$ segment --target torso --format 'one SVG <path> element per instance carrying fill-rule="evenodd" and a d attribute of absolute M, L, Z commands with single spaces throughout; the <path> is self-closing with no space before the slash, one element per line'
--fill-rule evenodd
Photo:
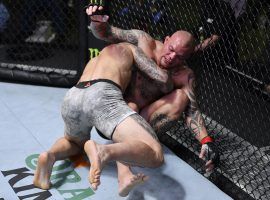
<path fill-rule="evenodd" d="M 131 102 L 135 103 L 138 107 L 140 109 L 141 109 L 146 106 L 157 100 L 166 94 L 162 92 L 155 82 L 137 70 L 136 70 L 132 72 L 132 76 L 130 84 L 127 89 L 125 96 L 127 102 Z M 176 71 L 173 72 L 171 77 L 175 87 L 171 89 L 178 88 L 185 88 L 188 83 L 188 76 L 192 71 L 191 69 L 186 66 L 179 66 Z M 155 44 L 151 44 L 149 45 L 144 44 L 138 46 L 143 49 L 144 53 L 150 58 L 154 59 L 154 53 L 153 53 L 155 46 Z"/>
<path fill-rule="evenodd" d="M 132 102 L 136 104 L 137 104 L 138 108 L 140 109 L 156 100 L 157 99 L 164 95 L 164 94 L 153 80 L 145 76 L 145 75 L 135 68 L 134 72 L 133 70 L 131 81 L 129 86 L 125 94 L 126 99 L 128 102 Z M 154 60 L 154 55 L 153 51 L 156 47 L 154 40 L 151 41 L 139 44 L 139 46 L 144 52 L 148 57 Z"/>

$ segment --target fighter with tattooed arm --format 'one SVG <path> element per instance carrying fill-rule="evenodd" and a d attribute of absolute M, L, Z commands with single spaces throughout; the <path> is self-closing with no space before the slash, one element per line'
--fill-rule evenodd
<path fill-rule="evenodd" d="M 123 94 L 130 82 L 134 67 L 139 67 L 152 81 L 157 82 L 162 92 L 166 93 L 172 91 L 172 83 L 169 78 L 167 71 L 157 67 L 155 63 L 144 55 L 141 49 L 129 43 L 121 43 L 117 44 L 112 44 L 104 48 L 98 56 L 88 62 L 77 85 L 73 87 L 68 91 L 63 100 L 61 112 L 65 127 L 64 136 L 58 139 L 50 149 L 40 154 L 37 165 L 33 181 L 35 186 L 44 189 L 49 189 L 50 185 L 50 178 L 54 163 L 58 160 L 62 160 L 81 153 L 84 150 L 90 160 L 91 164 L 89 175 L 89 181 L 95 191 L 100 183 L 101 172 L 104 166 L 110 161 L 119 161 L 138 166 L 147 167 L 159 167 L 163 162 L 163 153 L 162 148 L 154 131 L 151 127 L 140 115 L 130 108 L 124 100 Z M 106 138 L 115 142 L 111 144 L 99 144 L 90 139 L 90 132 L 93 126 L 100 130 Z M 136 181 L 142 177 L 141 176 L 132 180 Z M 150 61 L 144 66 L 147 59 Z M 134 65 L 135 61 L 138 64 Z"/>
<path fill-rule="evenodd" d="M 200 50 L 203 50 L 214 44 L 218 40 L 218 36 L 214 35 L 204 41 L 200 44 L 196 46 L 192 34 L 186 31 L 177 31 L 172 35 L 166 37 L 164 42 L 153 39 L 150 35 L 140 30 L 125 30 L 111 26 L 108 22 L 109 17 L 106 15 L 95 15 L 95 12 L 103 10 L 102 6 L 96 5 L 91 5 L 85 10 L 92 20 L 90 25 L 92 32 L 97 38 L 114 43 L 125 41 L 136 45 L 142 49 L 144 53 L 162 69 L 166 69 L 173 83 L 174 90 L 167 94 L 161 91 L 158 85 L 152 81 L 142 72 L 138 70 L 132 73 L 131 83 L 125 93 L 125 99 L 131 107 L 139 112 L 152 126 L 157 133 L 162 134 L 160 130 L 165 130 L 164 127 L 178 120 L 183 114 L 186 124 L 193 134 L 193 135 L 202 145 L 201 151 L 199 157 L 206 160 L 205 169 L 210 172 L 219 161 L 219 154 L 212 138 L 208 134 L 200 111 L 196 101 L 196 97 L 194 92 L 195 78 L 193 71 L 187 65 L 186 60 L 194 53 Z M 134 182 L 134 176 L 129 167 L 117 161 L 118 170 L 119 188 L 119 193 L 122 197 L 128 195 L 130 189 L 138 183 L 138 179 Z M 140 61 L 147 65 L 149 59 Z M 142 179 L 146 177 L 143 174 Z"/>

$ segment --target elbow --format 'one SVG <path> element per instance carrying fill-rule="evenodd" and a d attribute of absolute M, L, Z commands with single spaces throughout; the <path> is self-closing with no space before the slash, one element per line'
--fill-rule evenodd
<path fill-rule="evenodd" d="M 168 74 L 161 74 L 157 75 L 156 79 L 155 77 L 156 81 L 157 81 L 161 83 L 163 85 L 167 85 L 169 81 L 169 77 Z"/>

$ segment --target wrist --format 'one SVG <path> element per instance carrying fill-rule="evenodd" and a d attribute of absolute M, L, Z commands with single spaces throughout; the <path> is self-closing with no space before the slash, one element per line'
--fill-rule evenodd
<path fill-rule="evenodd" d="M 202 138 L 200 142 L 202 145 L 210 142 L 213 142 L 213 139 L 209 136 L 204 136 L 206 137 Z"/>
<path fill-rule="evenodd" d="M 97 23 L 101 23 L 102 21 L 95 20 L 91 19 L 91 22 Z"/>

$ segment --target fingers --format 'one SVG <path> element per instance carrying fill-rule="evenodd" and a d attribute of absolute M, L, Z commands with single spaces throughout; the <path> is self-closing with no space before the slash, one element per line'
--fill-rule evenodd
<path fill-rule="evenodd" d="M 210 172 L 213 171 L 214 167 L 215 167 L 213 162 L 211 161 L 213 160 L 210 160 L 206 162 L 205 166 L 206 172 Z"/>
<path fill-rule="evenodd" d="M 87 15 L 91 16 L 91 15 L 95 14 L 95 13 L 98 9 L 99 11 L 103 10 L 103 7 L 101 6 L 93 5 L 95 6 L 91 6 L 87 7 L 86 11 Z"/>
<path fill-rule="evenodd" d="M 215 166 L 212 160 L 208 160 L 205 165 L 206 172 L 209 172 L 213 171 L 213 170 Z M 206 149 L 205 146 L 202 146 L 201 151 L 199 157 L 200 158 L 205 160 L 207 151 L 207 147 Z"/>
<path fill-rule="evenodd" d="M 205 157 L 206 152 L 206 148 L 203 147 L 205 146 L 202 146 L 201 151 L 199 155 L 199 158 L 204 159 Z"/>

